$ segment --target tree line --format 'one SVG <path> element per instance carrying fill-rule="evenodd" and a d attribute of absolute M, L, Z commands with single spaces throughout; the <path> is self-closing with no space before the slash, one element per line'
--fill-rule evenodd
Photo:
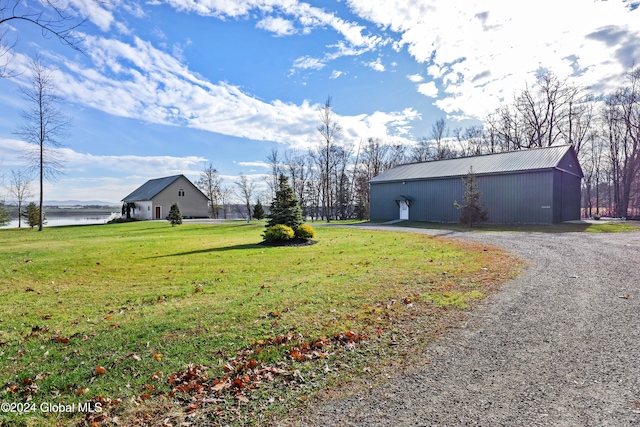
<path fill-rule="evenodd" d="M 432 126 L 430 133 L 412 145 L 398 143 L 374 137 L 364 139 L 357 146 L 340 144 L 341 128 L 337 114 L 333 110 L 331 96 L 318 109 L 318 143 L 316 147 L 305 151 L 294 149 L 283 150 L 273 149 L 265 160 L 269 166 L 266 194 L 256 194 L 255 182 L 242 175 L 232 188 L 224 188 L 215 170 L 210 164 L 199 184 L 215 205 L 236 195 L 250 213 L 249 200 L 270 201 L 275 192 L 280 174 L 287 176 L 306 217 L 314 220 L 367 219 L 370 198 L 368 181 L 388 169 L 403 163 L 431 161 L 567 144 L 574 146 L 583 170 L 583 214 L 590 217 L 609 216 L 617 217 L 640 216 L 640 66 L 627 72 L 617 88 L 609 93 L 598 95 L 588 88 L 574 84 L 549 72 L 540 73 L 533 84 L 528 85 L 513 95 L 513 99 L 488 114 L 481 125 L 451 128 L 444 118 L 438 119 Z M 204 184 L 212 175 L 218 178 L 214 186 Z"/>

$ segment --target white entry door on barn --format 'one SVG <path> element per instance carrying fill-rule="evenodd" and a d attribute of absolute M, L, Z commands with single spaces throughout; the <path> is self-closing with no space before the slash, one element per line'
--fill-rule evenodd
<path fill-rule="evenodd" d="M 399 219 L 402 220 L 408 220 L 409 218 L 409 201 L 407 200 L 400 200 L 399 203 Z"/>

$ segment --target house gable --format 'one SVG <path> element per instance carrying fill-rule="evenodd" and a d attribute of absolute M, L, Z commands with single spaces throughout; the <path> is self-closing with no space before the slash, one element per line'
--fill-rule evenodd
<path fill-rule="evenodd" d="M 209 199 L 188 179 L 183 175 L 178 175 L 150 180 L 123 199 L 123 202 L 135 206 L 137 212 L 134 216 L 139 219 L 163 219 L 168 215 L 171 205 L 177 202 L 180 208 L 182 216 L 186 218 L 193 217 L 207 217 L 209 212 Z"/>

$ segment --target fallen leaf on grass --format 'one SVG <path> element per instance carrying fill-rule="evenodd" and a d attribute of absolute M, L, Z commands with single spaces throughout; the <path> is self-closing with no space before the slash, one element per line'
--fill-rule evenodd
<path fill-rule="evenodd" d="M 229 385 L 225 382 L 221 382 L 216 384 L 212 387 L 212 390 L 218 392 L 223 390 L 227 388 L 228 386 Z"/>
<path fill-rule="evenodd" d="M 160 353 L 155 353 L 157 354 L 153 354 L 153 358 L 157 361 L 159 362 L 162 361 L 162 354 Z"/>
<path fill-rule="evenodd" d="M 105 368 L 99 365 L 95 369 L 95 373 L 98 375 L 104 375 L 106 372 Z"/>

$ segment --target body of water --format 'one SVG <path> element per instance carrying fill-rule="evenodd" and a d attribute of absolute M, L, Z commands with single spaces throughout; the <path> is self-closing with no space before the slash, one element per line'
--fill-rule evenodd
<path fill-rule="evenodd" d="M 63 215 L 47 215 L 44 227 L 66 226 L 75 225 L 104 224 L 115 217 L 119 217 L 121 213 L 107 213 L 103 214 L 99 213 L 92 214 L 79 212 L 77 213 L 71 213 Z M 18 228 L 18 219 L 14 219 L 6 226 L 0 228 L 0 229 L 9 228 Z M 23 219 L 21 224 L 22 228 L 29 228 L 27 222 Z"/>

